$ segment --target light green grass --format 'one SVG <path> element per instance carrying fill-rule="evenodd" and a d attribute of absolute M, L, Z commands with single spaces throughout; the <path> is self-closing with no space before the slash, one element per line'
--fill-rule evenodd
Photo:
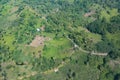
<path fill-rule="evenodd" d="M 15 47 L 12 43 L 15 39 L 14 35 L 6 35 L 8 36 L 4 36 L 4 40 L 6 43 L 4 44 L 10 47 L 10 50 L 14 50 L 15 48 Z"/>
<path fill-rule="evenodd" d="M 118 14 L 118 9 L 111 9 L 107 8 L 103 10 L 102 10 L 100 14 L 102 15 L 99 17 L 104 18 L 109 22 L 110 21 L 110 17 L 111 18 L 118 15 L 119 13 Z M 107 12 L 108 10 L 109 14 Z"/>
<path fill-rule="evenodd" d="M 57 40 L 52 40 L 46 43 L 46 47 L 42 54 L 44 56 L 49 58 L 50 57 L 54 57 L 59 58 L 64 57 L 70 54 L 67 53 L 66 55 L 66 50 L 70 50 L 68 49 L 72 48 L 71 43 L 69 40 L 65 38 L 62 38 Z"/>
<path fill-rule="evenodd" d="M 101 35 L 93 33 L 92 33 L 85 28 L 81 27 L 78 27 L 80 28 L 76 28 L 78 29 L 74 31 L 79 31 L 79 32 L 83 31 L 87 36 L 86 37 L 93 40 L 94 43 L 96 43 L 102 40 L 100 39 L 102 38 Z"/>
<path fill-rule="evenodd" d="M 75 1 L 73 0 L 67 0 L 71 3 L 73 3 Z"/>
<path fill-rule="evenodd" d="M 39 35 L 45 36 L 50 38 L 54 38 L 55 36 L 55 34 L 51 33 L 43 32 Z"/>
<path fill-rule="evenodd" d="M 88 37 L 92 39 L 94 43 L 96 43 L 100 41 L 101 41 L 101 35 L 93 33 L 89 33 L 88 36 Z"/>
<path fill-rule="evenodd" d="M 108 39 L 112 41 L 115 45 L 115 46 L 119 48 L 120 46 L 120 39 L 119 35 L 120 37 L 120 32 L 118 32 L 113 34 L 107 33 L 107 35 L 106 35 Z"/>
<path fill-rule="evenodd" d="M 10 10 L 12 7 L 11 5 L 4 5 L 4 7 L 1 13 L 2 13 L 3 16 L 8 15 Z"/>

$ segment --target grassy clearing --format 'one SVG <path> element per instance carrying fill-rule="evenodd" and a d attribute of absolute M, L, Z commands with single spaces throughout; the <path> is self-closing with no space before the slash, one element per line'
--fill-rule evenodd
<path fill-rule="evenodd" d="M 88 37 L 92 39 L 94 43 L 96 43 L 100 41 L 101 41 L 101 35 L 93 33 L 89 33 Z"/>
<path fill-rule="evenodd" d="M 87 38 L 92 39 L 94 43 L 96 43 L 100 41 L 101 41 L 101 35 L 93 33 L 92 33 L 85 28 L 81 27 L 80 27 L 75 30 L 77 31 L 84 31 L 85 33 L 86 35 L 87 33 Z"/>
<path fill-rule="evenodd" d="M 42 32 L 41 35 L 44 36 L 51 38 L 54 38 L 55 36 L 55 34 L 51 33 Z"/>
<path fill-rule="evenodd" d="M 45 47 L 44 48 L 43 54 L 42 55 L 49 58 L 50 57 L 54 57 L 58 58 L 67 57 L 65 56 L 69 55 L 66 51 L 70 49 L 71 48 L 72 48 L 71 42 L 67 39 L 66 38 L 62 38 L 57 40 L 53 39 L 55 40 L 49 40 L 51 41 L 47 42 Z"/>
<path fill-rule="evenodd" d="M 115 45 L 115 46 L 119 48 L 120 44 L 120 39 L 119 35 L 120 37 L 120 32 L 118 32 L 113 34 L 107 33 L 107 35 L 106 35 L 108 39 L 112 41 Z"/>
<path fill-rule="evenodd" d="M 15 48 L 16 47 L 12 44 L 15 39 L 14 35 L 8 35 L 3 37 L 4 39 L 5 45 L 9 46 L 10 48 L 10 50 L 14 50 Z"/>
<path fill-rule="evenodd" d="M 116 16 L 119 14 L 118 11 L 118 9 L 113 9 L 107 8 L 103 10 L 102 10 L 100 14 L 101 14 L 101 19 L 104 18 L 109 22 L 111 17 Z"/>

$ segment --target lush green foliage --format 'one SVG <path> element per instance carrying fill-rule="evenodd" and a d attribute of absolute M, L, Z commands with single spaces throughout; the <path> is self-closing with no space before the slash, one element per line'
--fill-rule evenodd
<path fill-rule="evenodd" d="M 120 80 L 120 22 L 120 0 L 0 0 L 0 80 L 58 80 Z M 107 53 L 107 55 L 104 54 Z"/>

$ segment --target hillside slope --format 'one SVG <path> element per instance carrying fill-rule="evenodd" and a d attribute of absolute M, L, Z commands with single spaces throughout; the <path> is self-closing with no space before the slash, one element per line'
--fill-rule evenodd
<path fill-rule="evenodd" d="M 119 80 L 120 78 L 120 36 L 119 38 L 120 30 L 120 1 L 118 0 L 78 0 L 0 0 L 0 80 Z"/>

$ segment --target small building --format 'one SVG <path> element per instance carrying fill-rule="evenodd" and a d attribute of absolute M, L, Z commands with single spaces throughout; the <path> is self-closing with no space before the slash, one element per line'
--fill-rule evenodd
<path fill-rule="evenodd" d="M 58 72 L 59 70 L 60 69 L 56 68 L 55 67 L 54 72 Z"/>
<path fill-rule="evenodd" d="M 40 30 L 38 27 L 37 29 L 38 33 Z"/>
<path fill-rule="evenodd" d="M 75 43 L 74 46 L 76 49 L 78 47 Z"/>

